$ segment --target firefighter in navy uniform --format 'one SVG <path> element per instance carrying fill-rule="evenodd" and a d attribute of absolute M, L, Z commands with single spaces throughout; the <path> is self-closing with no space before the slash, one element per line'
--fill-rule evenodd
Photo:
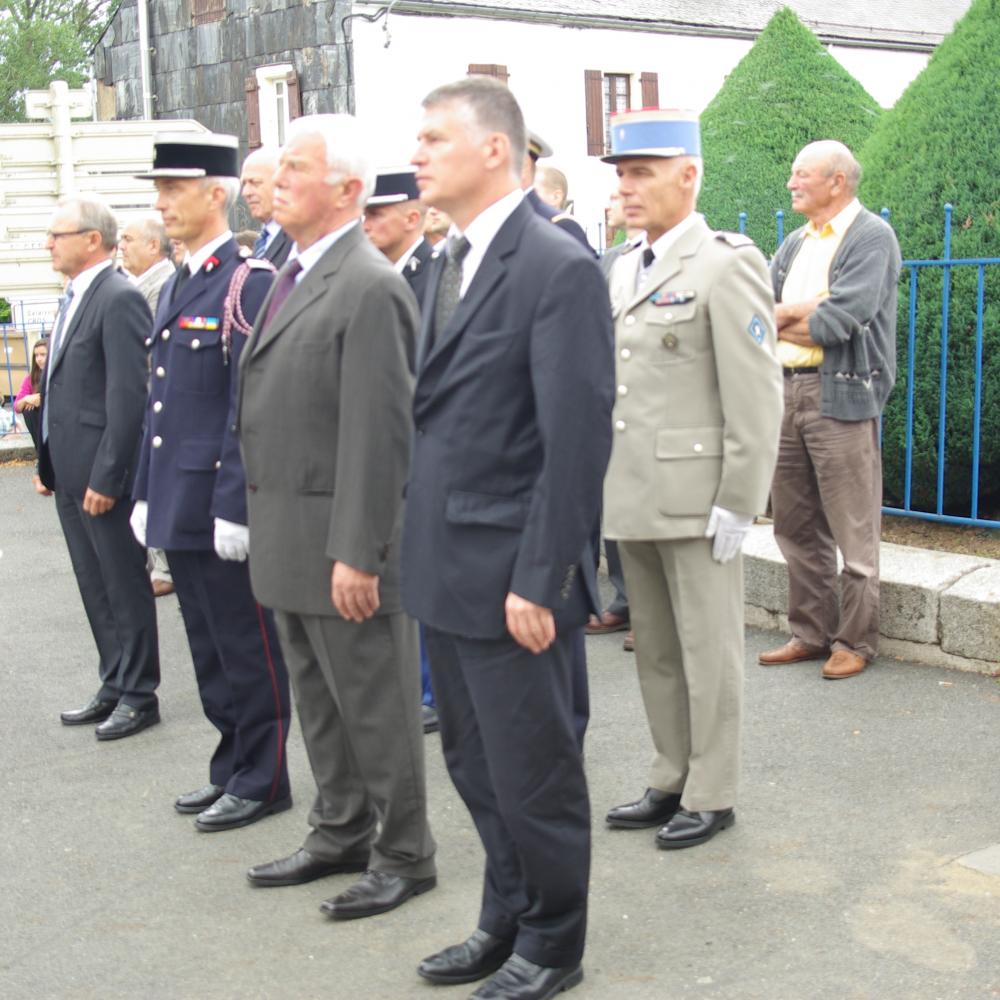
<path fill-rule="evenodd" d="M 156 181 L 157 203 L 169 236 L 185 244 L 187 257 L 162 290 L 151 336 L 151 386 L 134 496 L 133 529 L 140 542 L 166 550 L 191 650 L 204 713 L 221 734 L 209 766 L 209 785 L 178 797 L 174 806 L 181 813 L 197 813 L 196 828 L 208 832 L 244 826 L 291 806 L 285 751 L 290 713 L 287 674 L 270 612 L 258 605 L 251 590 L 247 560 L 246 483 L 235 432 L 234 411 L 239 355 L 274 276 L 270 262 L 243 259 L 226 218 L 239 192 L 236 137 L 209 135 L 158 138 L 153 169 L 144 176 Z"/>

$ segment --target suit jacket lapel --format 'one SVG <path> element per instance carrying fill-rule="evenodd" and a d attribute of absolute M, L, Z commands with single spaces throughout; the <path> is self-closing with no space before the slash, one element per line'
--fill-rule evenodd
<path fill-rule="evenodd" d="M 694 254 L 708 232 L 707 224 L 700 218 L 670 246 L 664 257 L 656 261 L 649 276 L 639 291 L 632 291 L 626 307 L 630 310 L 647 298 L 660 287 L 678 274 L 683 266 L 683 259 Z M 632 273 L 634 283 L 635 272 Z"/>
<path fill-rule="evenodd" d="M 93 279 L 82 298 L 66 328 L 62 332 L 57 354 L 52 361 L 53 372 L 58 367 L 66 353 L 66 349 L 71 338 L 80 327 L 90 310 L 98 290 L 107 279 L 108 275 L 113 272 L 113 267 L 107 267 Z"/>

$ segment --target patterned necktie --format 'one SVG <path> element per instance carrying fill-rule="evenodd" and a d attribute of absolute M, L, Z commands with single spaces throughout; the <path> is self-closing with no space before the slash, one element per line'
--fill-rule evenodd
<path fill-rule="evenodd" d="M 429 348 L 438 339 L 446 327 L 459 303 L 462 280 L 462 263 L 470 248 L 470 242 L 463 236 L 452 236 L 447 239 L 447 259 L 437 289 L 432 340 Z"/>
<path fill-rule="evenodd" d="M 47 397 L 49 389 L 49 380 L 54 362 L 62 345 L 62 339 L 66 323 L 66 319 L 73 296 L 73 291 L 71 283 L 66 289 L 64 295 L 59 298 L 59 311 L 55 326 L 50 341 L 50 347 L 48 359 L 46 366 L 46 375 L 45 384 Z M 42 413 L 42 440 L 48 440 L 48 408 L 47 401 Z"/>
<path fill-rule="evenodd" d="M 268 245 L 268 233 L 266 225 L 260 232 L 253 246 L 253 257 L 258 259 L 262 257 Z"/>
<path fill-rule="evenodd" d="M 296 257 L 284 265 L 278 274 L 275 287 L 264 322 L 260 328 L 262 332 L 267 329 L 276 313 L 294 289 L 297 275 L 302 271 L 302 265 Z"/>

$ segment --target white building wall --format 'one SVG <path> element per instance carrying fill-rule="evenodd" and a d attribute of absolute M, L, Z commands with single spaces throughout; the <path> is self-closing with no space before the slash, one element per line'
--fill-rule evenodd
<path fill-rule="evenodd" d="M 596 247 L 602 238 L 605 205 L 615 183 L 614 168 L 586 155 L 584 69 L 633 74 L 631 91 L 633 107 L 641 106 L 640 73 L 658 73 L 660 106 L 703 110 L 752 43 L 744 40 L 577 28 L 499 20 L 391 15 L 389 48 L 381 24 L 353 21 L 356 114 L 370 125 L 379 165 L 387 167 L 408 163 L 421 117 L 420 99 L 434 87 L 466 76 L 469 64 L 505 64 L 510 86 L 523 109 L 529 127 L 545 138 L 556 152 L 549 162 L 567 174 L 576 217 Z M 891 103 L 926 63 L 926 57 L 905 53 L 839 48 L 833 52 L 880 102 Z"/>

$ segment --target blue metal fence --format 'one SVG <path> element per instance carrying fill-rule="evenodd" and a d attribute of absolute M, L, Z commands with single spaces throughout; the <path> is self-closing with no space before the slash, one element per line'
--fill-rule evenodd
<path fill-rule="evenodd" d="M 1000 258 L 952 258 L 952 204 L 944 205 L 943 251 L 940 259 L 904 260 L 900 289 L 908 294 L 908 319 L 906 335 L 906 358 L 905 451 L 902 506 L 882 508 L 884 513 L 947 523 L 1000 529 L 1000 521 L 980 516 L 980 481 L 983 384 L 983 350 L 986 279 L 987 269 L 992 268 L 991 275 L 1000 276 Z M 972 422 L 970 503 L 968 515 L 944 512 L 946 486 L 945 473 L 948 454 L 949 325 L 953 313 L 952 280 L 954 271 L 961 268 L 976 268 L 974 367 L 974 390 Z M 915 383 L 915 357 L 917 352 L 918 304 L 919 274 L 937 269 L 942 275 L 938 377 L 940 391 L 937 420 L 937 456 L 934 509 L 929 511 L 914 508 L 913 454 Z M 785 218 L 783 210 L 774 213 L 778 245 L 784 241 Z M 738 218 L 739 233 L 746 233 L 747 213 L 740 212 Z M 883 208 L 880 215 L 889 222 L 889 209 Z"/>

